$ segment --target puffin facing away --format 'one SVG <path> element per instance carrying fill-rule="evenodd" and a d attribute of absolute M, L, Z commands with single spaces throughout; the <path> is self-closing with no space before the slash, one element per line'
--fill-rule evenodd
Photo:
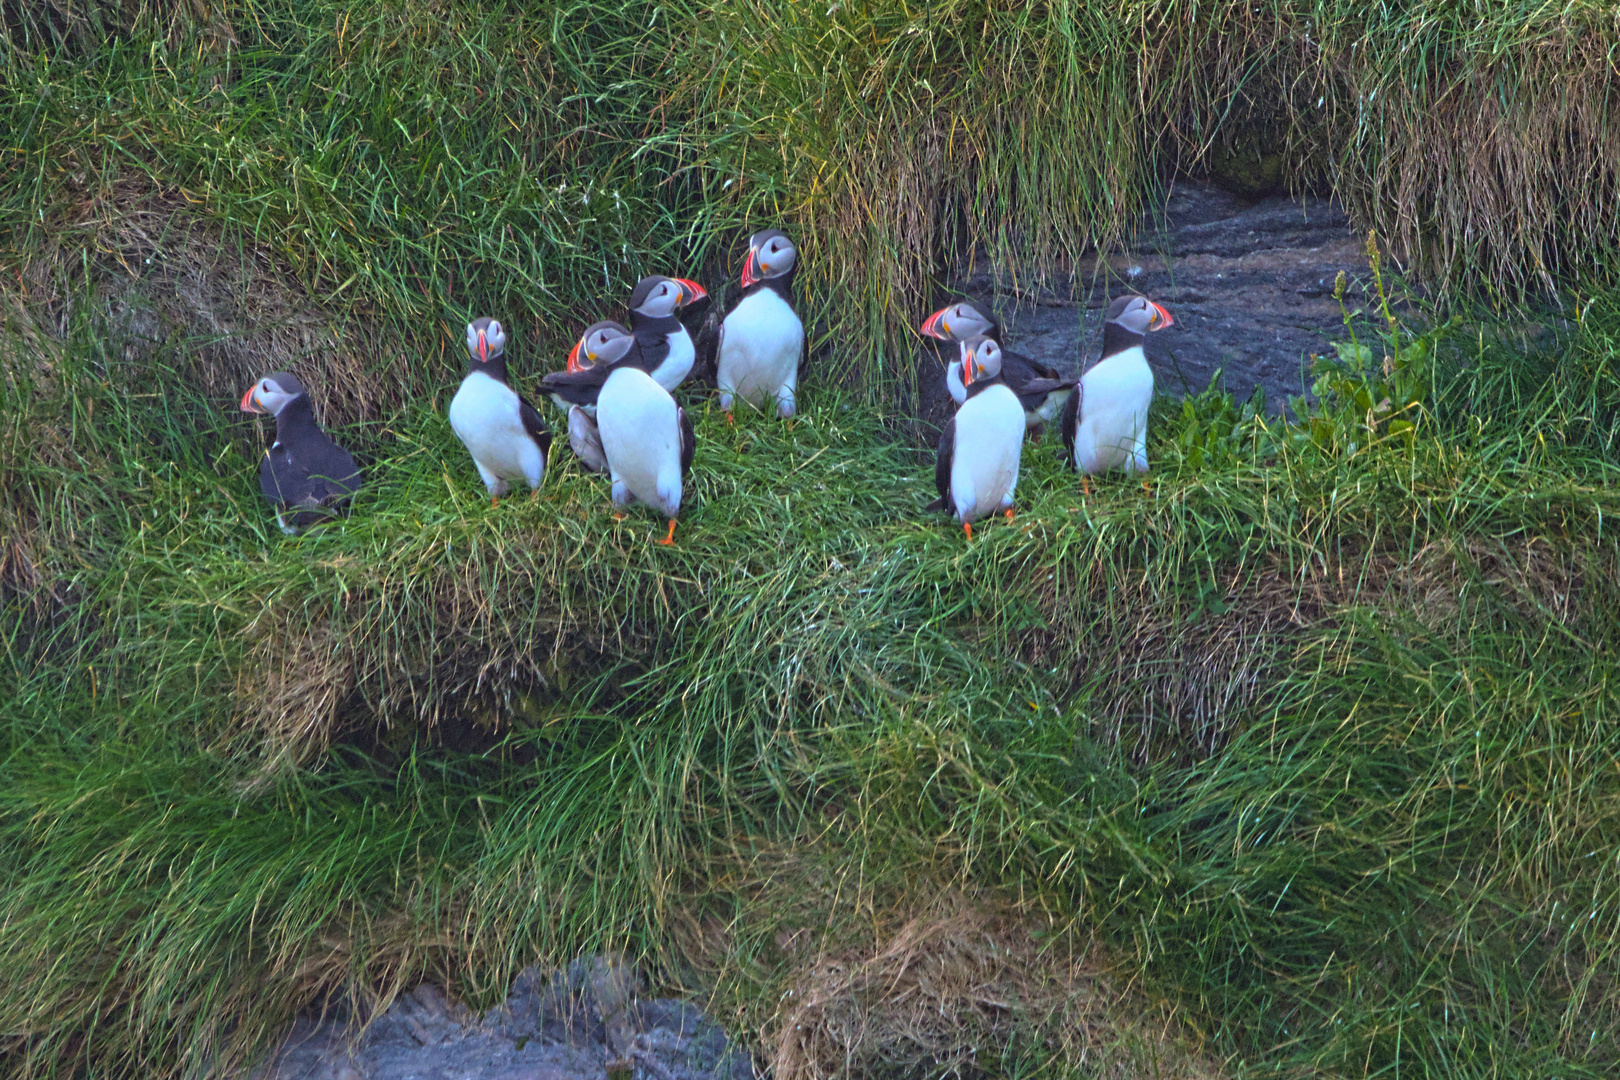
<path fill-rule="evenodd" d="M 286 535 L 295 535 L 299 529 L 333 517 L 361 487 L 362 477 L 351 455 L 327 436 L 316 423 L 307 390 L 299 380 L 290 374 L 278 372 L 266 376 L 245 392 L 239 405 L 242 411 L 275 416 L 276 438 L 259 467 L 261 493 L 275 507 L 278 524 Z"/>
<path fill-rule="evenodd" d="M 1062 379 L 1056 369 L 1015 352 L 1003 351 L 1003 377 L 1010 388 L 1018 395 L 1026 413 L 1026 424 L 1033 438 L 1038 440 L 1047 424 L 1057 419 L 1072 389 L 1072 381 Z M 961 357 L 966 358 L 965 342 L 979 335 L 999 340 L 1000 329 L 995 320 L 970 301 L 960 301 L 934 312 L 919 327 L 919 333 L 941 340 L 962 343 Z M 961 381 L 961 364 L 948 364 L 946 371 L 946 387 L 958 405 L 966 401 L 966 391 Z"/>
<path fill-rule="evenodd" d="M 1173 325 L 1173 318 L 1163 307 L 1137 294 L 1117 298 L 1105 313 L 1102 359 L 1083 374 L 1064 408 L 1061 424 L 1067 463 L 1087 475 L 1118 467 L 1133 472 L 1147 472 L 1146 439 L 1147 418 L 1154 390 L 1153 374 L 1144 353 L 1145 334 Z"/>
<path fill-rule="evenodd" d="M 507 338 L 499 321 L 484 316 L 467 325 L 467 341 L 471 364 L 447 412 L 451 426 L 469 451 L 495 505 L 508 490 L 510 481 L 525 480 L 536 493 L 542 481 L 552 437 L 541 417 L 508 383 L 504 348 Z"/>
<path fill-rule="evenodd" d="M 1003 353 L 994 338 L 978 337 L 963 344 L 967 356 L 959 363 L 966 399 L 944 430 L 937 449 L 935 480 L 940 499 L 929 508 L 943 508 L 961 522 L 968 539 L 972 539 L 971 522 L 1003 509 L 1010 520 L 1025 427 L 1024 408 L 1003 377 Z"/>
<path fill-rule="evenodd" d="M 752 235 L 741 279 L 745 293 L 723 320 L 719 332 L 716 381 L 720 394 L 720 406 L 730 416 L 737 396 L 760 409 L 773 400 L 780 418 L 794 416 L 797 374 L 805 343 L 804 326 L 793 308 L 791 289 L 798 252 L 789 237 L 780 229 L 769 229 Z"/>
<path fill-rule="evenodd" d="M 667 391 L 673 393 L 692 369 L 696 353 L 691 335 L 675 314 L 676 310 L 708 295 L 695 281 L 652 274 L 642 279 L 633 290 L 628 303 L 630 324 L 648 372 Z"/>

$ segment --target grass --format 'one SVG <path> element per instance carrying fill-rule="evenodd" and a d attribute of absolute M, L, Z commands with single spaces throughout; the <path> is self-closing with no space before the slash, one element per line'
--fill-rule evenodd
<path fill-rule="evenodd" d="M 786 1075 L 811 1075 L 847 1052 L 871 1069 L 900 1055 L 882 993 L 829 979 L 817 956 L 880 958 L 909 914 L 932 910 L 963 934 L 949 895 L 1046 934 L 1008 952 L 1049 972 L 1076 947 L 1120 986 L 1138 984 L 1188 1042 L 1237 1075 L 1607 1075 L 1616 1063 L 1614 851 L 1620 781 L 1613 768 L 1614 540 L 1598 530 L 1615 512 L 1610 378 L 1620 323 L 1600 305 L 1573 338 L 1539 360 L 1500 346 L 1439 348 L 1414 433 L 1349 445 L 1255 415 L 1212 393 L 1159 409 L 1153 493 L 1119 476 L 1084 503 L 1049 445 L 1028 453 L 1018 521 L 991 524 L 974 545 L 919 512 L 929 489 L 928 457 L 887 436 L 871 412 L 824 393 L 796 425 L 702 414 L 692 503 L 673 552 L 651 544 L 660 523 L 642 514 L 614 524 L 601 482 L 561 466 L 541 497 L 490 508 L 439 414 L 425 403 L 348 437 L 371 444 L 368 493 L 341 529 L 284 541 L 257 502 L 241 417 L 188 390 L 128 396 L 108 376 L 93 334 L 72 335 L 29 407 L 98 417 L 65 430 L 60 458 L 115 463 L 101 478 L 50 469 L 11 444 L 7 466 L 35 497 L 94 507 L 74 486 L 101 488 L 102 508 L 74 526 L 97 540 L 93 558 L 56 596 L 10 593 L 3 829 L 8 865 L 0 965 L 18 974 L 0 1001 L 11 1071 L 169 1072 L 248 1050 L 294 1008 L 338 991 L 381 997 L 426 976 L 487 1002 L 521 964 L 606 946 L 646 953 L 667 983 L 714 989 L 719 1014 L 759 1036 Z M 1011 1070 L 1065 1074 L 1107 1050 L 1122 1069 L 1150 1054 L 1131 1025 L 1065 1027 L 1036 980 L 1013 1027 L 961 1010 Z M 791 1040 L 784 990 L 837 984 L 880 1018 L 860 1045 Z M 1330 396 L 1318 415 L 1347 431 L 1366 420 Z M 944 1067 L 967 1051 L 941 1036 L 930 1058 Z M 808 931 L 811 957 L 780 944 Z"/>
<path fill-rule="evenodd" d="M 575 3 L 444 7 L 312 1 L 187 11 L 115 6 L 5 12 L 5 332 L 0 337 L 0 971 L 0 1060 L 7 1075 L 178 1075 L 241 1060 L 310 1002 L 381 1001 L 423 977 L 487 1004 L 522 965 L 622 947 L 752 1038 L 780 1076 L 977 1069 L 1014 1075 L 1612 1076 L 1620 1027 L 1613 853 L 1620 838 L 1613 708 L 1619 317 L 1613 287 L 1612 13 L 1601 8 L 1265 6 L 861 5 Z M 1233 148 L 1274 155 L 1279 138 L 1294 182 L 1328 184 L 1445 288 L 1513 301 L 1562 284 L 1571 324 L 1533 345 L 1471 323 L 1416 339 L 1361 325 L 1321 372 L 1320 403 L 1289 425 L 1214 390 L 1155 411 L 1153 492 L 1115 476 L 1084 502 L 1049 444 L 1027 453 L 1017 522 L 989 524 L 973 545 L 919 509 L 931 495 L 931 459 L 895 433 L 916 350 L 897 331 L 921 312 L 939 267 L 973 248 L 1033 271 L 1128 228 L 1166 167 L 1198 168 Z M 526 383 L 648 269 L 720 280 L 736 234 L 768 218 L 802 236 L 818 366 L 800 421 L 720 423 L 699 397 L 699 460 L 675 550 L 654 547 L 651 516 L 612 521 L 602 483 L 559 461 L 540 498 L 490 506 L 442 417 L 467 315 L 502 312 Z M 288 366 L 315 387 L 327 424 L 360 453 L 369 486 L 342 527 L 288 541 L 272 528 L 252 480 L 265 431 L 233 408 L 248 378 Z"/>

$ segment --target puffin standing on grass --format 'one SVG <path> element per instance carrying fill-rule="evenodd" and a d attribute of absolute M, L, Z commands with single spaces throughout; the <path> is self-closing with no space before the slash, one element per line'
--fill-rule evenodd
<path fill-rule="evenodd" d="M 1147 419 L 1155 382 L 1144 351 L 1145 334 L 1173 325 L 1171 314 L 1160 305 L 1136 294 L 1117 298 L 1107 310 L 1104 321 L 1102 359 L 1083 374 L 1065 406 L 1061 421 L 1067 463 L 1081 472 L 1083 489 L 1089 491 L 1086 475 L 1118 467 L 1130 472 L 1147 472 L 1146 439 Z"/>
<path fill-rule="evenodd" d="M 790 418 L 795 414 L 795 391 L 799 364 L 805 350 L 805 329 L 793 306 L 791 286 L 796 268 L 797 252 L 792 240 L 780 228 L 756 232 L 749 240 L 749 249 L 740 281 L 745 293 L 720 324 L 716 381 L 720 394 L 720 404 L 730 422 L 735 397 L 740 398 L 759 408 L 774 400 L 779 417 Z"/>
<path fill-rule="evenodd" d="M 471 364 L 448 408 L 450 425 L 470 452 L 495 506 L 512 481 L 523 480 L 537 493 L 542 481 L 553 436 L 539 415 L 508 383 L 504 349 L 507 338 L 499 321 L 484 316 L 467 325 L 467 341 Z"/>
<path fill-rule="evenodd" d="M 1026 424 L 1032 439 L 1039 440 L 1046 425 L 1057 419 L 1073 387 L 1073 381 L 1062 379 L 1056 369 L 1015 352 L 1003 351 L 1003 378 L 1018 397 L 1026 412 Z M 970 301 L 959 301 L 934 312 L 919 327 L 919 333 L 945 341 L 955 341 L 962 344 L 961 357 L 966 358 L 966 341 L 981 336 L 999 339 L 1000 329 L 995 320 Z M 945 374 L 947 389 L 959 406 L 966 400 L 966 390 L 961 381 L 962 365 L 949 363 Z"/>
<path fill-rule="evenodd" d="M 594 404 L 596 411 L 595 426 L 612 487 L 611 496 L 616 507 L 639 501 L 655 507 L 668 518 L 668 533 L 658 544 L 672 544 L 683 493 L 683 482 L 695 455 L 695 436 L 692 421 L 664 387 L 647 371 L 651 364 L 641 353 L 636 337 L 621 325 L 610 321 L 593 324 L 574 348 L 580 356 L 571 355 L 569 371 L 547 375 L 541 384 L 547 391 L 562 397 L 573 409 Z"/>
<path fill-rule="evenodd" d="M 631 331 L 635 337 L 647 371 L 667 391 L 673 393 L 692 370 L 696 354 L 693 339 L 675 311 L 707 296 L 706 291 L 693 280 L 653 275 L 642 279 L 632 292 L 628 304 Z"/>
<path fill-rule="evenodd" d="M 276 438 L 260 465 L 260 484 L 263 495 L 276 508 L 277 523 L 286 535 L 296 535 L 299 529 L 332 518 L 361 487 L 362 477 L 351 455 L 327 436 L 316 423 L 307 390 L 295 376 L 279 372 L 265 376 L 244 393 L 239 406 L 244 412 L 274 415 L 276 422 Z"/>
<path fill-rule="evenodd" d="M 659 275 L 644 277 L 632 292 L 628 305 L 632 330 L 646 371 L 666 390 L 672 393 L 691 372 L 696 355 L 695 343 L 675 311 L 708 295 L 696 281 Z M 551 394 L 554 403 L 567 413 L 570 445 L 586 470 L 601 473 L 607 469 L 594 419 L 595 405 L 572 405 L 559 394 Z M 592 366 L 578 343 L 568 357 L 567 372 L 578 372 Z"/>
<path fill-rule="evenodd" d="M 1018 476 L 1025 423 L 1023 406 L 1003 377 L 1003 354 L 997 340 L 980 336 L 963 344 L 966 355 L 959 363 L 966 399 L 944 430 L 937 449 L 935 482 L 941 498 L 928 508 L 947 510 L 961 523 L 968 539 L 972 540 L 972 522 L 1003 509 L 1009 520 Z"/>

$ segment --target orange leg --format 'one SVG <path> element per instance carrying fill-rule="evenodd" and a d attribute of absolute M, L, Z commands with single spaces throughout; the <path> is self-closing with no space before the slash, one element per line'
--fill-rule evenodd
<path fill-rule="evenodd" d="M 623 513 L 614 512 L 611 516 L 614 521 L 621 522 L 626 519 L 627 515 Z"/>
<path fill-rule="evenodd" d="M 499 497 L 492 495 L 491 502 L 492 508 L 498 506 Z"/>
<path fill-rule="evenodd" d="M 669 520 L 668 533 L 664 539 L 657 541 L 658 544 L 668 546 L 675 544 L 673 538 L 678 519 L 672 518 Z"/>
<path fill-rule="evenodd" d="M 1089 478 L 1086 474 L 1082 473 L 1081 478 L 1082 494 L 1089 497 L 1090 493 Z"/>
<path fill-rule="evenodd" d="M 728 410 L 724 413 L 726 421 L 728 427 L 734 426 L 734 419 L 733 412 Z"/>
<path fill-rule="evenodd" d="M 1014 518 L 1014 511 L 1011 507 L 1005 510 L 1005 516 L 1008 521 L 1012 521 Z"/>
<path fill-rule="evenodd" d="M 1151 481 L 1148 479 L 1144 479 L 1142 483 L 1143 491 L 1151 495 L 1152 494 Z"/>
<path fill-rule="evenodd" d="M 968 541 L 971 542 L 973 537 L 971 526 L 969 522 L 964 522 L 963 527 Z"/>

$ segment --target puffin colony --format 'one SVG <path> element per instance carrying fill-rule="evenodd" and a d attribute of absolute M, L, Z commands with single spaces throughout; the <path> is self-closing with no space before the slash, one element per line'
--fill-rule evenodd
<path fill-rule="evenodd" d="M 1063 379 L 1056 370 L 1001 347 L 997 320 L 966 300 L 935 311 L 920 326 L 921 334 L 959 344 L 959 359 L 946 367 L 945 383 L 958 408 L 938 443 L 935 478 L 939 498 L 928 507 L 951 514 L 971 541 L 973 522 L 999 512 L 1011 520 L 1023 440 L 1059 420 L 1068 464 L 1082 476 L 1112 469 L 1146 473 L 1146 425 L 1154 379 L 1144 351 L 1145 335 L 1174 323 L 1165 308 L 1139 295 L 1117 298 L 1106 311 L 1101 359 L 1075 380 Z M 653 274 L 639 281 L 628 302 L 629 326 L 605 320 L 588 327 L 568 355 L 565 370 L 543 376 L 539 386 L 567 418 L 569 446 L 587 471 L 608 473 L 615 507 L 637 502 L 656 508 L 669 522 L 662 544 L 671 544 L 696 447 L 693 421 L 672 395 L 693 369 L 696 345 L 675 312 L 708 294 L 696 281 Z M 798 370 L 805 351 L 805 331 L 791 295 L 798 251 L 780 228 L 753 234 L 740 280 L 742 295 L 718 325 L 716 385 L 729 424 L 737 398 L 788 419 L 795 414 Z M 553 437 L 543 418 L 509 383 L 505 357 L 506 333 L 499 320 L 483 316 L 466 326 L 469 368 L 448 408 L 449 423 L 472 457 L 494 505 L 519 480 L 537 493 L 544 479 Z M 319 429 L 306 387 L 290 373 L 266 375 L 242 396 L 241 410 L 274 415 L 277 435 L 260 468 L 260 487 L 288 535 L 341 514 L 363 482 L 352 456 Z"/>

